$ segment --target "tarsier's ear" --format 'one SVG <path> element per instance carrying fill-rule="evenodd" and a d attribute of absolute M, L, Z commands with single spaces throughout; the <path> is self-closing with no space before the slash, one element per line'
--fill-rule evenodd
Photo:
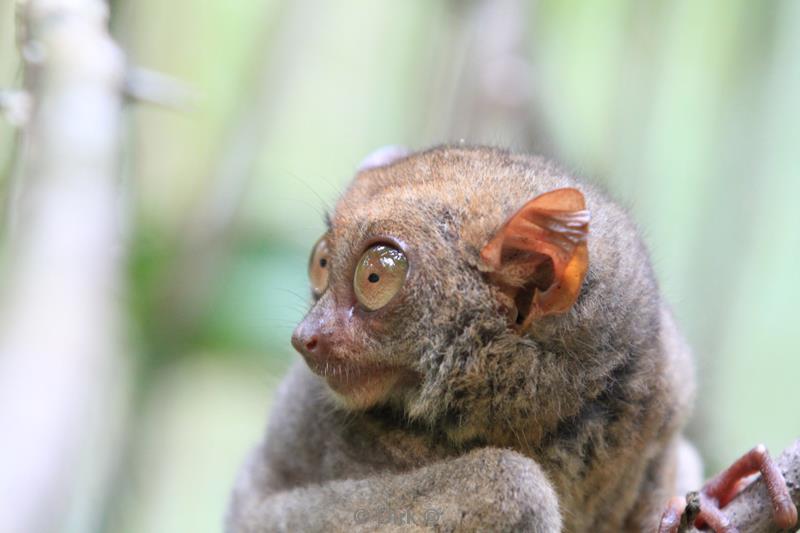
<path fill-rule="evenodd" d="M 583 194 L 575 188 L 563 188 L 540 195 L 527 203 L 507 220 L 481 251 L 482 269 L 488 272 L 491 280 L 499 287 L 505 307 L 520 330 L 525 331 L 533 320 L 539 317 L 568 311 L 577 299 L 581 285 L 588 268 L 588 254 L 587 241 L 590 214 L 586 207 Z"/>
<path fill-rule="evenodd" d="M 357 171 L 360 171 L 388 165 L 410 154 L 410 150 L 405 147 L 397 145 L 388 145 L 375 150 L 366 156 L 357 167 Z"/>

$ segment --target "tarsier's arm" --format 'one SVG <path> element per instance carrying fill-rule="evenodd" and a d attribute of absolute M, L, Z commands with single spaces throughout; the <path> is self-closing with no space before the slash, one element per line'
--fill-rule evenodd
<path fill-rule="evenodd" d="M 556 494 L 536 463 L 512 451 L 493 448 L 481 448 L 460 457 L 435 463 L 403 474 L 380 475 L 358 480 L 341 480 L 262 495 L 244 480 L 229 519 L 228 533 L 257 533 L 279 531 L 373 531 L 377 529 L 468 531 L 488 530 L 509 531 L 555 532 L 561 529 Z"/>

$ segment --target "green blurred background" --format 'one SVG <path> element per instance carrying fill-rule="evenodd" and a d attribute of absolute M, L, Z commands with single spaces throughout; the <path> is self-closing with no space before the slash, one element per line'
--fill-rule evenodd
<path fill-rule="evenodd" d="M 739 0 L 651 2 L 490 1 L 370 0 L 336 2 L 269 0 L 112 0 L 112 30 L 133 63 L 185 81 L 197 96 L 187 112 L 135 104 L 128 107 L 123 186 L 129 210 L 129 285 L 126 296 L 133 387 L 111 490 L 86 487 L 65 530 L 81 531 L 100 508 L 104 530 L 126 532 L 218 532 L 232 479 L 245 453 L 261 435 L 274 386 L 294 358 L 288 336 L 307 306 L 306 261 L 310 246 L 323 230 L 321 211 L 335 200 L 364 154 L 384 144 L 404 144 L 416 149 L 444 142 L 486 143 L 548 154 L 604 185 L 632 211 L 649 243 L 661 284 L 696 352 L 700 379 L 697 411 L 690 431 L 714 471 L 759 441 L 778 451 L 800 436 L 798 318 L 800 254 L 800 2 Z M 0 87 L 20 83 L 11 0 L 0 3 Z M 3 121 L 0 125 L 0 195 L 6 207 L 15 132 Z"/>

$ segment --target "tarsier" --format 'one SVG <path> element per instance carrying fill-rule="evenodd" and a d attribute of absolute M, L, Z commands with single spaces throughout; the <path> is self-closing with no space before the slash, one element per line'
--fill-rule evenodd
<path fill-rule="evenodd" d="M 393 147 L 369 156 L 327 220 L 328 230 L 313 248 L 309 269 L 314 303 L 291 340 L 303 358 L 280 387 L 263 443 L 255 449 L 239 475 L 226 521 L 229 532 L 394 530 L 579 532 L 676 531 L 686 502 L 676 496 L 701 486 L 700 461 L 679 433 L 690 411 L 694 388 L 691 355 L 656 284 L 646 250 L 628 214 L 602 192 L 545 159 L 488 148 L 442 147 L 415 154 Z M 789 528 L 798 518 L 780 472 L 760 446 L 700 490 L 701 510 L 695 524 L 732 532 L 723 510 L 748 475 L 760 472 L 769 487 L 776 525 Z"/>

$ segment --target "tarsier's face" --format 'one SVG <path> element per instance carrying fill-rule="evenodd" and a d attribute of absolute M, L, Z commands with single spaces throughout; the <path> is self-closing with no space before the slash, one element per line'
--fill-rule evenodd
<path fill-rule="evenodd" d="M 404 245 L 386 237 L 370 236 L 358 250 L 363 249 L 357 256 L 348 257 L 339 254 L 338 262 L 334 257 L 335 244 L 332 230 L 319 239 L 312 249 L 309 261 L 308 272 L 315 306 L 293 335 L 293 344 L 314 372 L 324 377 L 332 390 L 353 407 L 367 407 L 378 402 L 397 388 L 413 385 L 417 378 L 413 369 L 396 358 L 380 354 L 369 354 L 370 340 L 385 333 L 392 316 L 397 315 L 404 302 L 403 298 L 411 267 Z"/>
<path fill-rule="evenodd" d="M 448 304 L 444 290 L 452 290 L 459 259 L 457 250 L 449 246 L 436 229 L 420 227 L 417 213 L 386 198 L 374 197 L 364 206 L 349 205 L 346 196 L 330 219 L 331 228 L 314 245 L 309 258 L 308 273 L 314 302 L 311 310 L 295 331 L 292 340 L 294 346 L 303 356 L 311 370 L 323 377 L 339 399 L 352 408 L 365 408 L 390 398 L 401 399 L 419 386 L 424 371 L 419 365 L 426 341 L 431 335 L 432 322 L 425 320 L 438 308 Z M 473 277 L 481 279 L 476 270 Z"/>
<path fill-rule="evenodd" d="M 549 230 L 539 208 L 524 212 L 536 216 L 526 224 L 538 230 L 521 241 L 509 232 L 518 231 L 515 225 L 500 219 L 486 223 L 487 214 L 476 209 L 473 195 L 459 193 L 454 183 L 436 179 L 411 181 L 404 179 L 410 171 L 401 164 L 361 172 L 330 215 L 329 229 L 311 249 L 308 270 L 314 305 L 293 333 L 292 342 L 312 371 L 324 378 L 331 390 L 349 407 L 358 409 L 393 400 L 405 405 L 426 381 L 430 384 L 446 359 L 438 354 L 453 348 L 455 338 L 476 327 L 469 350 L 477 349 L 516 328 L 526 328 L 535 315 L 563 312 L 563 288 L 581 283 L 586 264 L 579 265 L 576 280 L 568 279 L 576 265 L 571 260 L 585 250 L 585 232 L 579 235 L 580 246 L 569 245 L 564 258 L 552 256 L 563 243 L 552 245 L 540 236 Z M 571 213 L 563 209 L 547 213 Z"/>

